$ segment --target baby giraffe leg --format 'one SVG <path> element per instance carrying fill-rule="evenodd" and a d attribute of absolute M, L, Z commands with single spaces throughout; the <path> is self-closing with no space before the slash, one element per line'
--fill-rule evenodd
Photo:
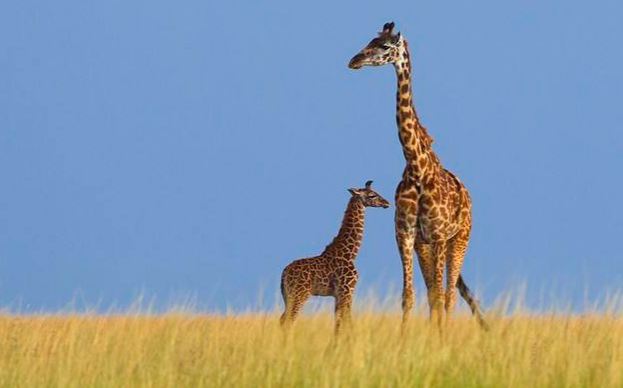
<path fill-rule="evenodd" d="M 285 297 L 284 296 L 285 308 L 284 312 L 282 315 L 280 320 L 281 324 L 284 329 L 288 329 L 294 322 L 299 314 L 302 307 L 310 295 L 309 290 L 298 290 L 298 292 L 295 292 Z"/>
<path fill-rule="evenodd" d="M 293 323 L 294 322 L 300 312 L 301 309 L 304 304 L 307 300 L 309 298 L 310 294 L 308 290 L 306 290 L 296 295 L 293 302 L 292 309 L 290 315 L 290 319 Z"/>
<path fill-rule="evenodd" d="M 288 316 L 291 315 L 292 305 L 288 301 L 288 299 L 286 295 L 284 295 L 286 294 L 282 295 L 284 302 L 284 311 L 280 317 L 280 323 L 281 327 L 283 327 L 289 323 Z"/>
<path fill-rule="evenodd" d="M 336 336 L 340 334 L 342 329 L 344 325 L 350 325 L 351 317 L 352 295 L 352 291 L 349 289 L 345 289 L 338 292 L 335 297 L 335 334 Z"/>

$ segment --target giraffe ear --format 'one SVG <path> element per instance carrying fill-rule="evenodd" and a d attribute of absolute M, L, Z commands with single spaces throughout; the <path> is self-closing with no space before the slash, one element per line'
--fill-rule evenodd
<path fill-rule="evenodd" d="M 358 189 L 354 188 L 350 188 L 348 189 L 347 189 L 353 196 L 360 195 L 360 193 Z"/>

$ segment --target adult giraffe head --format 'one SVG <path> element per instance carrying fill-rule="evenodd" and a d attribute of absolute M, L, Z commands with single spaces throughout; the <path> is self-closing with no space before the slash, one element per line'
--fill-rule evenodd
<path fill-rule="evenodd" d="M 378 33 L 378 36 L 373 39 L 349 61 L 348 67 L 352 69 L 358 69 L 364 66 L 380 66 L 390 63 L 394 64 L 401 59 L 402 49 L 406 43 L 399 32 L 395 34 L 392 32 L 394 27 L 394 22 L 389 22 L 384 24 L 382 31 Z"/>

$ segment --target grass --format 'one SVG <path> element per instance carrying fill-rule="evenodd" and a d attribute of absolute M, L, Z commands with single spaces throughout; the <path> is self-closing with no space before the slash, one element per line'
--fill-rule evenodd
<path fill-rule="evenodd" d="M 519 309 L 504 314 L 499 307 L 488 315 L 493 330 L 483 333 L 469 315 L 459 312 L 442 340 L 430 326 L 421 306 L 415 314 L 405 337 L 399 334 L 400 315 L 397 310 L 363 306 L 356 311 L 351 332 L 332 347 L 332 314 L 325 310 L 302 316 L 287 340 L 278 328 L 278 312 L 211 315 L 188 312 L 104 314 L 80 314 L 38 315 L 0 314 L 0 387 L 77 387 L 420 387 L 623 387 L 623 318 L 615 308 L 581 314 L 547 312 L 533 313 Z"/>

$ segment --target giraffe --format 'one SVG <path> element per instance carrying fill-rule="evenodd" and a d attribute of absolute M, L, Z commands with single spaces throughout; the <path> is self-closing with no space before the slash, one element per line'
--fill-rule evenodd
<path fill-rule="evenodd" d="M 399 33 L 393 34 L 394 22 L 384 24 L 382 31 L 351 59 L 348 66 L 352 69 L 359 69 L 364 66 L 381 66 L 389 63 L 393 65 L 397 75 L 396 120 L 399 138 L 406 161 L 406 165 L 395 193 L 395 231 L 397 244 L 403 267 L 402 326 L 404 331 L 414 302 L 413 277 L 413 251 L 415 250 L 427 290 L 431 321 L 436 322 L 440 330 L 450 317 L 456 302 L 455 286 L 469 306 L 481 326 L 488 329 L 478 303 L 460 275 L 461 268 L 471 229 L 471 200 L 466 188 L 454 174 L 443 168 L 431 145 L 432 139 L 419 120 L 412 101 L 411 66 L 407 41 Z M 446 287 L 444 292 L 443 286 L 444 266 L 446 270 Z"/>
<path fill-rule="evenodd" d="M 305 302 L 311 295 L 320 296 L 333 296 L 335 300 L 335 334 L 339 334 L 342 324 L 350 321 L 350 312 L 354 290 L 358 277 L 354 262 L 358 252 L 363 235 L 365 207 L 389 207 L 389 202 L 371 188 L 372 181 L 367 181 L 364 188 L 352 188 L 348 189 L 351 195 L 338 234 L 319 256 L 294 260 L 283 270 L 281 280 L 281 290 L 285 308 L 280 320 L 281 326 L 287 328 L 293 323 Z"/>

